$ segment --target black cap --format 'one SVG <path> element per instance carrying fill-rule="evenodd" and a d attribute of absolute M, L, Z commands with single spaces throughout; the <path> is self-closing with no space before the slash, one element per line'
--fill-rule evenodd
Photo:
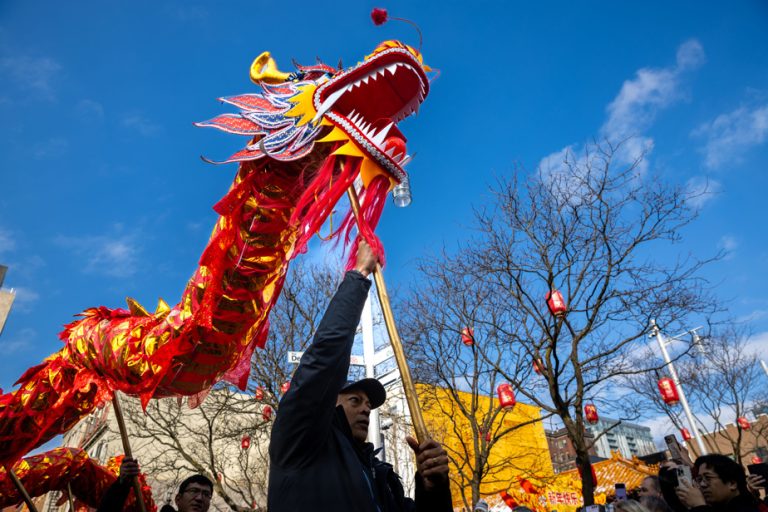
<path fill-rule="evenodd" d="M 382 405 L 386 399 L 386 391 L 382 384 L 375 378 L 365 378 L 357 381 L 347 381 L 343 388 L 340 390 L 339 394 L 344 394 L 356 390 L 361 390 L 365 392 L 371 404 L 371 409 L 375 409 Z"/>

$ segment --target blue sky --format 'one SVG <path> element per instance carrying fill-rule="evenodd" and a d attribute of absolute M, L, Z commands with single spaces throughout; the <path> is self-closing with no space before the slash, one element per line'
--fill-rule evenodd
<path fill-rule="evenodd" d="M 415 31 L 402 23 L 373 27 L 368 14 L 373 6 L 388 7 L 390 14 L 416 20 L 424 33 L 424 60 L 441 71 L 418 117 L 400 124 L 416 157 L 409 166 L 415 202 L 407 209 L 386 208 L 379 232 L 388 251 L 388 282 L 403 289 L 415 278 L 415 258 L 470 234 L 472 207 L 488 201 L 487 185 L 519 164 L 531 169 L 595 137 L 636 135 L 635 142 L 652 148 L 647 164 L 649 174 L 694 188 L 707 182 L 712 193 L 702 197 L 700 218 L 687 229 L 679 252 L 708 256 L 724 248 L 727 256 L 704 271 L 737 318 L 750 320 L 754 345 L 768 353 L 768 234 L 763 217 L 768 163 L 768 4 L 759 1 L 717 2 L 451 2 L 224 2 L 110 1 L 54 2 L 30 0 L 0 2 L 0 263 L 10 266 L 4 287 L 17 290 L 17 300 L 0 341 L 0 387 L 7 390 L 25 369 L 59 348 L 58 332 L 77 312 L 94 305 L 121 307 L 128 295 L 151 307 L 159 296 L 175 304 L 195 265 L 215 219 L 211 206 L 225 193 L 236 167 L 205 165 L 199 155 L 220 159 L 241 148 L 245 139 L 191 126 L 226 110 L 215 98 L 255 90 L 248 78 L 249 63 L 262 51 L 271 50 L 281 68 L 291 70 L 291 59 L 310 64 L 318 56 L 330 64 L 357 62 L 383 39 L 398 38 L 417 45 Z"/>

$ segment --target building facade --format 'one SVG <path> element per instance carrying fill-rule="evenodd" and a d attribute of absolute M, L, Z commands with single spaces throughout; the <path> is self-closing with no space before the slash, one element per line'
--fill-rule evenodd
<path fill-rule="evenodd" d="M 2 289 L 4 278 L 7 270 L 7 266 L 0 265 L 0 335 L 2 333 L 5 323 L 15 298 L 15 292 L 12 290 L 8 290 Z"/>
<path fill-rule="evenodd" d="M 600 418 L 596 424 L 587 426 L 587 429 L 595 439 L 595 450 L 597 455 L 606 459 L 611 458 L 613 452 L 619 451 L 623 457 L 641 456 L 651 454 L 657 450 L 649 427 L 610 418 Z"/>
<path fill-rule="evenodd" d="M 546 436 L 553 468 L 555 473 L 560 473 L 575 469 L 576 452 L 572 443 L 568 436 L 565 427 L 558 430 L 545 432 Z M 594 436 L 589 432 L 585 432 L 585 437 L 589 447 L 589 454 L 592 461 L 599 460 L 594 444 Z"/>
<path fill-rule="evenodd" d="M 448 454 L 454 507 L 459 511 L 467 503 L 471 503 L 473 478 L 472 470 L 480 460 L 483 465 L 483 476 L 479 491 L 480 497 L 492 497 L 504 492 L 514 492 L 524 481 L 535 487 L 540 487 L 551 481 L 554 476 L 549 455 L 549 450 L 541 418 L 541 409 L 535 406 L 519 402 L 510 410 L 499 410 L 495 396 L 480 395 L 474 396 L 470 393 L 422 384 L 418 386 L 426 426 L 432 437 L 443 444 Z M 464 411 L 475 408 L 478 420 L 497 411 L 485 430 L 479 424 L 470 422 Z"/>
<path fill-rule="evenodd" d="M 703 434 L 703 441 L 709 453 L 718 453 L 726 455 L 736 460 L 741 459 L 742 464 L 746 465 L 753 463 L 753 458 L 757 457 L 764 462 L 768 461 L 768 414 L 760 414 L 755 418 L 749 420 L 750 424 L 749 429 L 741 429 L 736 424 L 730 423 L 719 429 L 712 432 Z M 698 445 L 694 442 L 688 442 L 688 449 L 692 451 L 694 455 L 698 455 Z M 736 453 L 737 448 L 741 454 L 739 458 Z"/>

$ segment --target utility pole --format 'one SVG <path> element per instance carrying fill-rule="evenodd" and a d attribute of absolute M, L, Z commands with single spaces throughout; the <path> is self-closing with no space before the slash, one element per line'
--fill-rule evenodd
<path fill-rule="evenodd" d="M 667 343 L 662 334 L 654 319 L 651 319 L 651 336 L 655 336 L 660 348 L 663 357 L 666 364 L 669 368 L 670 373 L 674 383 L 679 393 L 680 402 L 683 407 L 691 429 L 691 434 L 696 441 L 699 449 L 699 455 L 706 455 L 707 452 L 695 422 L 695 420 L 690 408 L 676 371 L 666 348 Z"/>

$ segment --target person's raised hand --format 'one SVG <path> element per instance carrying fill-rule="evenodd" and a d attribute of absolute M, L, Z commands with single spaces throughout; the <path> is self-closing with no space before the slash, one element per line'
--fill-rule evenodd
<path fill-rule="evenodd" d="M 442 446 L 433 439 L 429 439 L 421 444 L 413 437 L 407 435 L 406 440 L 409 445 L 416 455 L 417 471 L 423 479 L 425 490 L 430 491 L 440 484 L 447 483 L 449 470 L 449 460 L 446 452 Z"/>
<path fill-rule="evenodd" d="M 140 471 L 139 465 L 137 460 L 132 458 L 124 457 L 121 463 L 119 473 L 119 479 L 121 483 L 127 480 L 139 475 Z"/>
<path fill-rule="evenodd" d="M 747 474 L 747 487 L 749 491 L 759 497 L 760 493 L 760 489 L 765 487 L 767 481 L 761 475 L 753 474 Z"/>
<path fill-rule="evenodd" d="M 361 239 L 358 246 L 355 269 L 366 277 L 375 270 L 378 259 L 369 245 L 365 240 Z"/>
<path fill-rule="evenodd" d="M 685 480 L 680 480 L 678 486 L 675 490 L 676 493 L 681 502 L 689 509 L 701 506 L 705 506 L 706 502 L 699 488 L 689 483 Z"/>

